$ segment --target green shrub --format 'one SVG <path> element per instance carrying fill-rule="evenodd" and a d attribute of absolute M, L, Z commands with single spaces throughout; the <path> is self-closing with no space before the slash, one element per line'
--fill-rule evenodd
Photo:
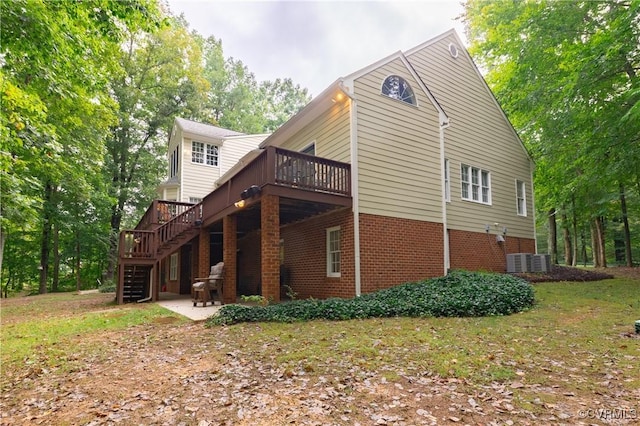
<path fill-rule="evenodd" d="M 424 317 L 428 316 L 463 317 L 506 315 L 518 312 L 532 307 L 534 303 L 534 294 L 532 286 L 525 280 L 510 275 L 461 271 L 454 271 L 446 276 L 414 283 L 407 283 L 352 299 L 301 300 L 266 306 L 251 307 L 235 305 L 224 305 L 217 315 L 208 320 L 209 325 L 223 325 L 244 322 L 272 321 L 281 322 L 308 321 L 316 319 L 339 320 L 379 317 Z"/>
<path fill-rule="evenodd" d="M 107 280 L 104 280 L 101 284 L 98 289 L 100 293 L 111 293 L 116 292 L 116 284 L 115 280 L 111 279 Z"/>

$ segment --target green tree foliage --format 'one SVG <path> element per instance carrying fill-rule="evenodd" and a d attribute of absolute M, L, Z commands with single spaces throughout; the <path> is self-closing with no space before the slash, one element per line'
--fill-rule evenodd
<path fill-rule="evenodd" d="M 536 203 L 542 218 L 555 209 L 566 219 L 562 225 L 570 233 L 575 255 L 578 245 L 578 234 L 592 232 L 591 244 L 597 265 L 606 266 L 604 225 L 609 227 L 611 238 L 615 230 L 613 221 L 619 221 L 626 234 L 626 260 L 630 265 L 632 243 L 630 227 L 640 232 L 638 212 L 640 208 L 640 121 L 638 114 L 640 107 L 640 0 L 617 0 L 593 2 L 509 1 L 469 0 L 466 4 L 466 23 L 472 53 L 479 61 L 488 82 L 536 161 Z"/>
<path fill-rule="evenodd" d="M 175 116 L 202 120 L 247 133 L 259 133 L 273 130 L 309 101 L 307 92 L 287 80 L 259 83 L 241 61 L 223 57 L 221 42 L 190 33 L 183 18 L 174 18 L 161 9 L 157 0 L 94 0 L 80 1 L 13 0 L 0 2 L 0 108 L 0 161 L 1 185 L 0 280 L 16 288 L 39 280 L 39 291 L 80 287 L 114 271 L 118 234 L 122 226 L 134 226 L 141 213 L 155 196 L 155 189 L 166 169 L 166 142 Z"/>
<path fill-rule="evenodd" d="M 262 83 L 259 88 L 259 97 L 261 104 L 261 116 L 264 120 L 263 131 L 268 132 L 273 132 L 285 122 L 303 108 L 311 99 L 306 89 L 294 84 L 290 78 L 280 79 L 279 78 L 273 81 L 266 81 Z"/>
<path fill-rule="evenodd" d="M 311 99 L 307 91 L 288 78 L 258 83 L 255 77 L 242 62 L 231 57 L 225 59 L 221 40 L 211 37 L 204 39 L 198 37 L 204 52 L 204 75 L 210 85 L 205 106 L 199 115 L 200 119 L 221 127 L 245 133 L 267 133 L 275 130 L 308 103 Z"/>
<path fill-rule="evenodd" d="M 199 36 L 199 41 L 203 49 L 204 57 L 204 75 L 210 85 L 205 105 L 199 116 L 204 120 L 220 127 L 247 133 L 260 133 L 262 129 L 262 122 L 257 103 L 257 83 L 255 77 L 242 62 L 233 58 L 224 59 L 222 42 L 214 37 L 203 39 Z"/>
<path fill-rule="evenodd" d="M 17 244 L 25 248 L 37 242 L 40 247 L 40 265 L 36 264 L 37 255 L 32 251 L 15 251 L 29 258 L 28 268 L 40 270 L 40 293 L 47 290 L 52 230 L 59 227 L 65 211 L 77 210 L 85 206 L 79 204 L 83 197 L 58 197 L 61 186 L 70 184 L 76 192 L 83 188 L 88 196 L 96 192 L 86 178 L 99 170 L 103 150 L 102 139 L 113 117 L 113 104 L 105 87 L 112 70 L 113 54 L 119 50 L 119 28 L 138 24 L 146 26 L 153 22 L 153 4 L 145 1 L 129 2 L 111 2 L 107 0 L 95 0 L 84 2 L 50 2 L 38 0 L 17 0 L 0 3 L 2 46 L 2 129 L 2 242 L 24 239 Z M 12 267 L 15 271 L 20 261 L 12 256 Z M 40 235 L 34 238 L 37 229 Z"/>

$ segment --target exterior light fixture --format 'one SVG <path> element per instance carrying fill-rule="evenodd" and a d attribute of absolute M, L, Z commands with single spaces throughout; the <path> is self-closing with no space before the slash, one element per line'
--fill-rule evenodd
<path fill-rule="evenodd" d="M 240 200 L 234 203 L 235 208 L 242 208 L 246 206 L 246 200 L 251 198 L 257 195 L 261 192 L 261 188 L 259 186 L 255 185 L 251 185 L 251 186 L 243 191 L 240 195 Z"/>
<path fill-rule="evenodd" d="M 241 194 L 241 199 L 244 200 L 251 198 L 261 192 L 261 188 L 256 185 L 251 185 L 250 187 L 244 190 Z"/>
<path fill-rule="evenodd" d="M 343 93 L 341 92 L 339 92 L 331 99 L 333 103 L 343 102 L 341 101 L 343 101 L 345 97 Z"/>
<path fill-rule="evenodd" d="M 498 234 L 496 237 L 496 241 L 499 243 L 503 243 L 506 241 L 507 229 L 506 227 L 503 227 L 502 232 L 502 234 Z"/>

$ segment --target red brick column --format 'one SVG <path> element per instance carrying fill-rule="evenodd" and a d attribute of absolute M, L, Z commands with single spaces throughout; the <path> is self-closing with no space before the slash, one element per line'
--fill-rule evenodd
<path fill-rule="evenodd" d="M 279 197 L 274 195 L 263 195 L 261 201 L 261 274 L 262 296 L 268 299 L 276 302 L 280 302 L 280 271 L 279 248 L 280 234 L 279 211 Z"/>
<path fill-rule="evenodd" d="M 224 271 L 223 294 L 222 303 L 235 303 L 237 298 L 236 275 L 237 249 L 237 216 L 225 216 L 223 219 L 223 253 Z"/>
<path fill-rule="evenodd" d="M 199 234 L 197 250 L 197 261 L 196 274 L 193 278 L 200 277 L 208 277 L 210 270 L 210 237 L 209 230 L 205 228 L 202 228 Z"/>

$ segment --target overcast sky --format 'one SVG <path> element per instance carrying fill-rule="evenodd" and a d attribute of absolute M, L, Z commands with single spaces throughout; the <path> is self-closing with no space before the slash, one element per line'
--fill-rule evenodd
<path fill-rule="evenodd" d="M 399 50 L 405 51 L 454 27 L 464 41 L 462 21 L 454 19 L 462 13 L 461 0 L 377 1 L 274 1 L 168 0 L 171 11 L 177 15 L 183 13 L 190 27 L 205 37 L 212 35 L 222 40 L 225 57 L 233 57 L 242 61 L 259 81 L 290 78 L 297 84 L 308 89 L 313 96 L 317 95 L 336 79 L 356 71 Z"/>

